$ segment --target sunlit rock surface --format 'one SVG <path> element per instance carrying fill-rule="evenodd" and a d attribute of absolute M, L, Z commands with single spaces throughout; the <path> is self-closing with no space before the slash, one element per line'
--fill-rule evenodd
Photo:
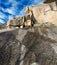
<path fill-rule="evenodd" d="M 40 4 L 35 6 L 30 6 L 25 8 L 25 13 L 26 15 L 30 15 L 31 18 L 33 22 L 34 21 L 35 23 L 45 23 L 45 22 L 48 22 L 51 23 L 57 26 L 57 4 L 56 4 L 57 3 L 56 1 L 55 2 L 51 2 L 51 3 L 43 3 L 43 4 Z M 36 19 L 34 20 L 34 19 Z M 35 21 L 35 20 L 37 20 Z M 48 0 L 47 0 L 48 1 Z M 52 1 L 52 0 L 51 1 Z M 55 13 L 56 13 L 56 14 Z"/>
<path fill-rule="evenodd" d="M 57 10 L 54 10 L 57 8 L 53 6 L 55 6 L 53 2 L 52 8 L 47 4 L 43 4 L 37 7 L 35 8 L 33 12 L 34 12 L 32 16 L 32 11 L 30 11 L 30 9 L 28 14 L 27 12 L 25 17 L 18 18 L 14 18 L 14 19 L 9 21 L 9 22 L 4 24 L 0 26 L 0 65 L 57 65 L 57 25 L 56 27 L 57 23 Z M 38 23 L 37 24 L 33 23 L 35 25 L 32 27 L 27 27 L 29 28 L 26 27 L 22 28 L 23 23 L 25 22 L 26 24 L 26 26 L 28 26 L 28 22 L 27 24 L 28 20 L 31 24 L 32 20 L 33 22 L 37 22 L 38 20 Z M 21 25 L 21 30 L 19 26 L 19 25 Z M 42 5 L 43 5 L 45 6 L 43 7 Z M 55 25 L 53 24 L 54 22 L 55 24 Z M 52 20 L 52 24 L 51 22 Z M 27 20 L 24 20 L 25 19 Z M 43 23 L 40 23 L 41 22 Z"/>
<path fill-rule="evenodd" d="M 33 28 L 25 29 L 20 29 L 8 30 L 2 31 L 1 29 L 0 36 L 0 65 L 57 65 L 57 27 L 54 27 L 56 26 L 45 24 L 40 25 L 42 26 L 38 26 L 36 27 L 34 26 Z"/>

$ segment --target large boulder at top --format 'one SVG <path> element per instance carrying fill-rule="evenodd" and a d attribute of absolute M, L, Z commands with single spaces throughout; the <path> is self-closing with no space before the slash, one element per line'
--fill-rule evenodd
<path fill-rule="evenodd" d="M 0 34 L 0 65 L 57 65 L 57 27 L 54 26 L 49 24 L 48 25 L 46 24 L 42 24 L 42 25 L 37 27 L 26 29 L 17 29 L 13 30 L 1 31 Z"/>
<path fill-rule="evenodd" d="M 56 2 L 52 2 L 52 3 L 47 4 L 49 3 L 45 4 L 38 4 L 40 5 L 26 7 L 25 10 L 26 15 L 30 15 L 33 20 L 33 16 L 34 17 L 36 21 L 34 22 L 39 23 L 43 23 L 47 22 L 51 23 L 55 25 L 57 25 L 57 9 Z M 56 13 L 56 14 L 55 15 L 55 13 Z"/>

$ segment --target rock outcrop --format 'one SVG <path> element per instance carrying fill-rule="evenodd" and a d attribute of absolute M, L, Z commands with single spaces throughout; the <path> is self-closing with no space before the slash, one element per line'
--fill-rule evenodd
<path fill-rule="evenodd" d="M 7 29 L 12 29 L 19 28 L 30 27 L 32 23 L 31 24 L 31 20 L 30 15 L 25 16 L 27 15 L 20 17 L 16 17 L 11 20 L 10 20 L 4 24 L 0 25 L 0 29 L 6 28 Z"/>
<path fill-rule="evenodd" d="M 27 29 L 17 29 L 9 31 L 8 30 L 3 32 L 0 32 L 0 65 L 57 65 L 57 27 L 54 27 L 50 25 L 46 26 L 48 25 L 40 25 L 42 26 L 31 28 L 33 29 L 30 28 L 26 30 Z"/>
<path fill-rule="evenodd" d="M 34 22 L 39 23 L 43 23 L 48 22 L 53 24 L 57 26 L 57 9 L 56 2 L 51 2 L 53 3 L 40 4 L 41 5 L 31 6 L 25 9 L 25 13 L 30 15 L 32 17 L 33 16 L 34 17 L 36 21 Z M 56 13 L 56 14 L 55 15 L 55 13 Z"/>
<path fill-rule="evenodd" d="M 26 13 L 25 16 L 21 17 L 17 17 L 4 24 L 0 26 L 0 65 L 57 65 L 57 7 L 55 3 L 56 2 L 51 2 L 53 3 L 46 4 L 42 4 L 35 6 L 26 7 L 25 12 Z M 33 25 L 33 27 L 31 27 L 29 26 Z M 25 28 L 28 26 L 29 28 Z M 24 27 L 24 28 L 22 27 L 23 25 Z M 16 28 L 17 27 L 19 28 Z M 20 29 L 21 28 L 23 29 Z"/>

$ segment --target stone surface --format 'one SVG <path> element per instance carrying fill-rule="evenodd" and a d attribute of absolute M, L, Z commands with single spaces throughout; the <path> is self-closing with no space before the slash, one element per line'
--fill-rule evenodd
<path fill-rule="evenodd" d="M 47 25 L 44 25 L 44 24 L 42 25 L 37 27 L 26 29 L 19 29 L 9 30 L 8 32 L 8 30 L 0 32 L 0 65 L 33 65 L 31 64 L 36 65 L 57 65 L 57 27 L 45 24 Z"/>
<path fill-rule="evenodd" d="M 27 14 L 23 17 L 15 18 L 14 19 L 9 21 L 9 22 L 4 24 L 0 26 L 0 65 L 57 65 L 57 11 L 56 7 L 55 2 L 47 4 L 42 4 L 32 7 L 34 6 L 28 7 L 27 7 L 25 11 L 26 13 Z M 32 27 L 26 28 L 26 27 L 22 28 L 21 26 L 22 29 L 19 28 L 19 25 L 21 25 L 22 26 L 25 21 L 27 27 L 28 25 L 28 24 L 32 24 L 33 22 L 34 26 Z M 37 24 L 34 23 L 36 22 Z M 16 28 L 17 26 L 18 28 Z M 9 26 L 10 25 L 12 26 Z"/>
<path fill-rule="evenodd" d="M 45 23 L 45 22 L 48 22 L 51 23 L 57 26 L 57 5 L 56 5 L 56 2 L 52 2 L 52 3 L 40 4 L 35 6 L 30 6 L 25 8 L 25 13 L 26 13 L 26 15 L 30 15 L 33 20 L 33 17 L 35 18 L 35 20 L 34 21 L 35 23 Z M 32 16 L 34 16 L 32 17 Z M 56 14 L 55 13 L 56 13 Z M 36 21 L 35 20 L 36 20 Z"/>

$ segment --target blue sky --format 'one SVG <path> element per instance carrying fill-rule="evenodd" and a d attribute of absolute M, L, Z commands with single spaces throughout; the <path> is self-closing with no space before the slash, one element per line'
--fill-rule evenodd
<path fill-rule="evenodd" d="M 26 15 L 24 13 L 24 9 L 26 6 L 35 5 L 36 5 L 43 2 L 43 0 L 0 0 L 0 24 L 6 22 L 16 16 L 21 16 Z"/>

